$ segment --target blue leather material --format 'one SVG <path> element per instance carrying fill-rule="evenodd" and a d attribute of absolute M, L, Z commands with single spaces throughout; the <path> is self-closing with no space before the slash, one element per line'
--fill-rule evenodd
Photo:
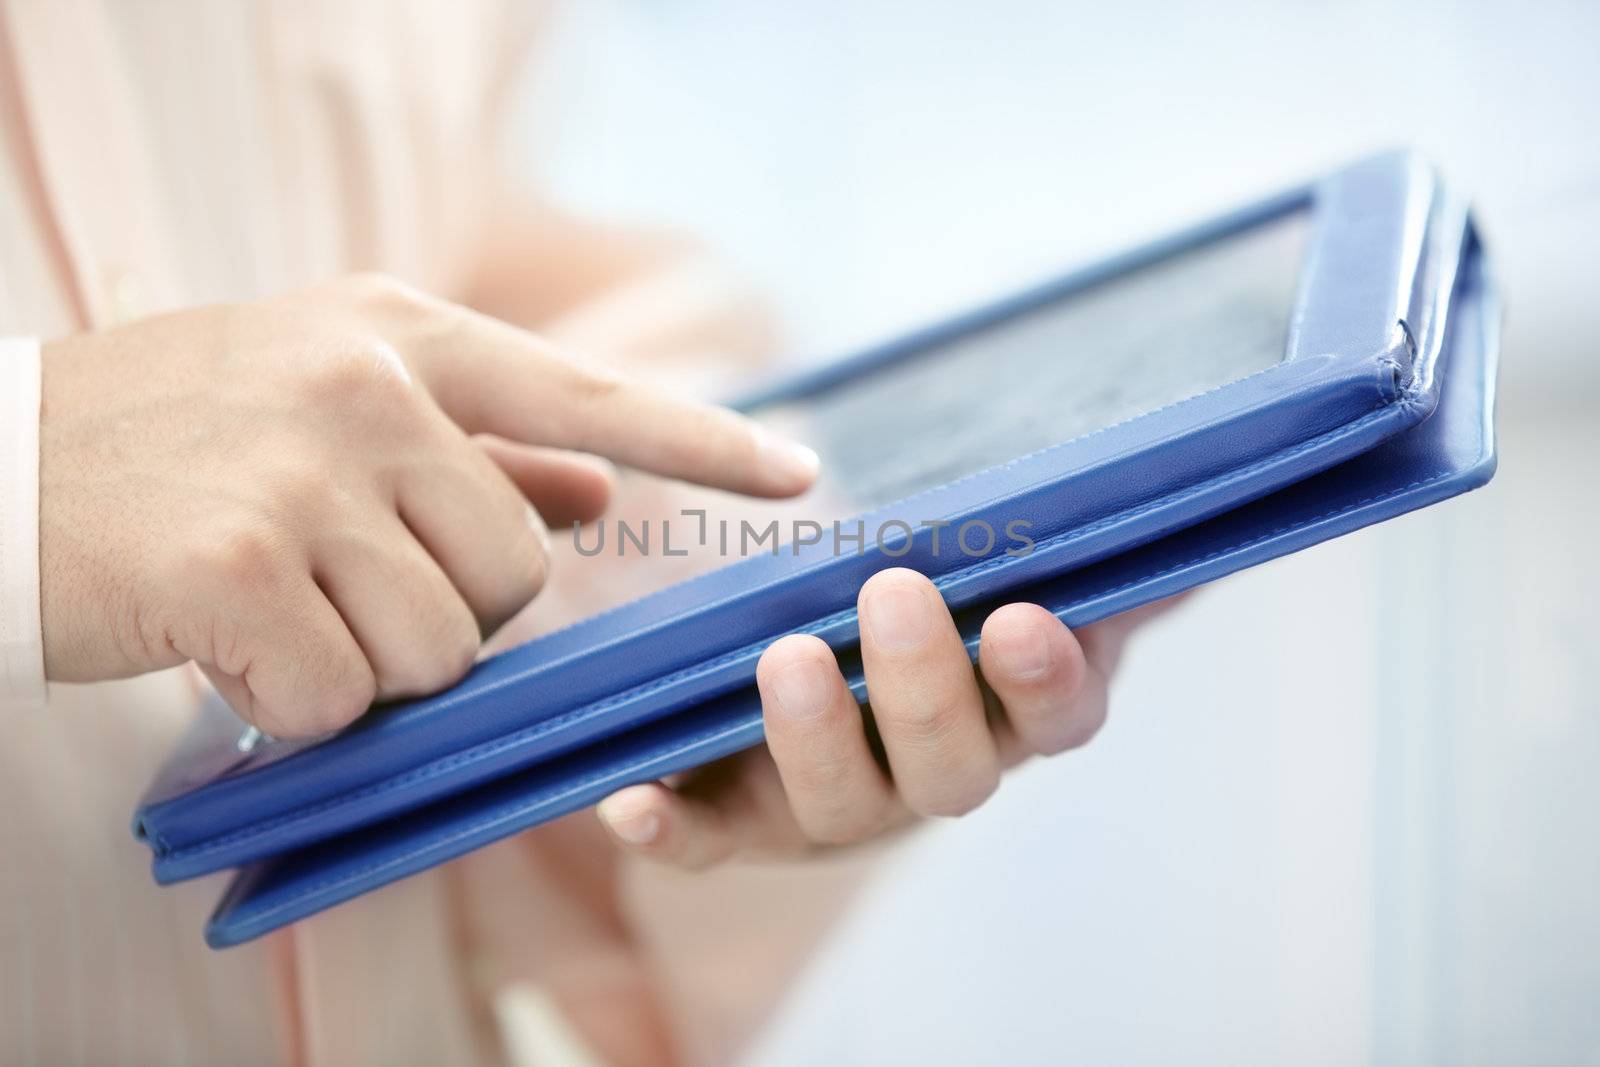
<path fill-rule="evenodd" d="M 1437 339 L 1442 358 L 1425 369 L 1428 379 L 1442 381 L 1442 396 L 1432 417 L 1354 458 L 1231 510 L 1111 556 L 1016 588 L 993 588 L 972 597 L 957 619 L 973 653 L 982 619 L 994 604 L 1012 599 L 1034 600 L 1077 627 L 1482 485 L 1494 471 L 1493 401 L 1498 335 L 1498 307 L 1475 246 L 1470 246 L 1448 320 L 1412 328 L 1423 346 Z M 206 929 L 207 941 L 216 948 L 239 943 L 511 834 L 582 808 L 624 785 L 691 768 L 761 741 L 760 700 L 746 685 L 700 704 L 367 827 L 251 866 L 231 886 Z M 858 662 L 843 658 L 857 697 L 866 698 Z"/>
<path fill-rule="evenodd" d="M 1026 557 L 1005 556 L 1003 542 L 984 560 L 934 552 L 925 526 L 893 560 L 876 551 L 836 557 L 825 544 L 746 559 L 487 660 L 445 694 L 373 711 L 351 729 L 315 744 L 269 743 L 244 756 L 222 735 L 188 747 L 156 784 L 135 818 L 135 831 L 150 843 L 159 882 L 192 877 L 297 848 L 402 814 L 751 685 L 760 651 L 783 633 L 813 632 L 841 651 L 855 645 L 855 593 L 870 574 L 887 565 L 911 566 L 930 575 L 957 610 L 982 605 L 1194 525 L 1355 456 L 1427 418 L 1439 396 L 1434 367 L 1468 228 L 1464 211 L 1413 156 L 1398 154 L 1369 160 L 1302 188 L 786 385 L 781 394 L 793 397 L 887 360 L 910 359 L 937 341 L 983 329 L 1021 311 L 1310 202 L 1318 223 L 1284 361 L 1261 373 L 902 501 L 867 518 L 871 527 L 889 518 L 1032 522 L 1037 548 Z"/>
<path fill-rule="evenodd" d="M 919 530 L 890 557 L 880 550 L 839 557 L 823 544 L 751 558 L 603 614 L 484 662 L 447 693 L 374 711 L 344 733 L 315 742 L 269 743 L 246 755 L 232 746 L 239 726 L 224 709 L 201 726 L 169 764 L 134 818 L 163 883 L 254 863 L 231 890 L 208 934 L 214 944 L 231 944 L 598 799 L 621 784 L 687 768 L 760 741 L 760 716 L 752 679 L 761 650 L 784 633 L 814 633 L 835 648 L 862 697 L 854 603 L 861 582 L 882 566 L 910 566 L 931 575 L 974 648 L 983 617 L 997 604 L 1029 598 L 1079 625 L 1479 484 L 1493 467 L 1489 419 L 1494 345 L 1480 259 L 1464 208 L 1413 155 L 1395 154 L 1362 162 L 1333 176 L 770 389 L 762 399 L 796 399 L 891 361 L 916 359 L 931 348 L 1217 237 L 1309 205 L 1315 222 L 1283 362 L 1233 383 L 926 492 L 865 517 L 870 527 L 898 517 Z M 1032 553 L 977 558 L 933 551 L 927 520 L 1031 521 Z M 1447 352 L 1457 371 L 1441 375 Z"/>

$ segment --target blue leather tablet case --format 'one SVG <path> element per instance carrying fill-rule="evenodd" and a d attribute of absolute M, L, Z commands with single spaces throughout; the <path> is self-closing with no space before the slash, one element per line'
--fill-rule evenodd
<path fill-rule="evenodd" d="M 206 932 L 212 945 L 235 944 L 510 834 L 589 805 L 618 787 L 698 765 L 761 741 L 761 720 L 752 680 L 760 651 L 783 633 L 813 632 L 838 650 L 858 696 L 865 696 L 855 648 L 854 596 L 865 576 L 887 565 L 912 566 L 930 575 L 954 610 L 972 649 L 987 609 L 1012 600 L 1031 600 L 1078 626 L 1480 485 L 1493 471 L 1492 400 L 1497 331 L 1496 303 L 1466 211 L 1418 159 L 1401 153 L 1363 162 L 1316 183 L 788 384 L 765 398 L 799 396 L 1000 321 L 1201 242 L 1309 204 L 1341 224 L 1317 230 L 1302 286 L 1319 294 L 1298 309 L 1283 362 L 1230 384 L 891 505 L 874 517 L 1029 518 L 1037 547 L 1028 555 L 942 556 L 914 533 L 891 559 L 878 551 L 838 557 L 823 545 L 743 560 L 487 660 L 443 695 L 375 711 L 348 731 L 313 744 L 272 743 L 246 755 L 233 747 L 239 725 L 223 713 L 209 719 L 171 763 L 135 817 L 135 830 L 152 846 L 156 879 L 167 882 L 244 864 Z"/>

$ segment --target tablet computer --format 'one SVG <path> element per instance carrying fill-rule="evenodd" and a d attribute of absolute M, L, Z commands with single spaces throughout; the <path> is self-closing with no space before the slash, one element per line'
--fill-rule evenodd
<path fill-rule="evenodd" d="M 855 592 L 876 569 L 908 565 L 932 577 L 973 648 L 986 611 L 1009 600 L 1035 600 L 1077 626 L 1483 483 L 1492 471 L 1493 294 L 1465 205 L 1413 154 L 1378 156 L 1170 237 L 754 393 L 740 406 L 816 447 L 825 473 L 804 518 L 779 529 L 702 531 L 739 560 L 488 659 L 444 694 L 375 710 L 349 729 L 321 741 L 236 748 L 238 723 L 220 714 L 176 754 L 134 819 L 162 882 L 245 865 L 207 932 L 213 944 L 232 944 L 591 802 L 626 784 L 685 769 L 759 742 L 762 721 L 752 682 L 761 650 L 783 634 L 813 633 L 837 649 L 858 696 L 866 698 L 855 651 Z"/>

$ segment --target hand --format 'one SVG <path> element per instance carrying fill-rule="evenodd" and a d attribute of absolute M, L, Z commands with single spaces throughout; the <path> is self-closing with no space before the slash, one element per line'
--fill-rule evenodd
<path fill-rule="evenodd" d="M 667 381 L 695 395 L 723 395 L 747 384 L 752 371 L 774 354 L 779 340 L 772 310 L 761 294 L 693 236 L 652 227 L 620 226 L 568 213 L 547 203 L 507 194 L 493 210 L 498 223 L 487 236 L 467 286 L 466 302 L 501 319 L 531 328 L 565 348 L 596 355 L 649 381 Z"/>
<path fill-rule="evenodd" d="M 699 869 L 736 855 L 783 856 L 865 841 L 921 816 L 959 816 L 974 809 L 995 791 L 1001 772 L 1031 755 L 1051 755 L 1082 746 L 1105 721 L 1108 681 L 1131 628 L 1160 607 L 1155 605 L 1073 632 L 1040 606 L 1017 602 L 994 611 L 981 629 L 979 669 L 975 672 L 947 608 L 926 576 L 893 568 L 876 574 L 861 589 L 858 602 L 870 709 L 858 707 L 828 646 L 812 636 L 789 636 L 768 647 L 757 668 L 767 744 L 690 774 L 672 786 L 659 783 L 630 787 L 608 797 L 598 808 L 601 820 L 624 849 L 678 866 Z"/>
<path fill-rule="evenodd" d="M 45 345 L 41 434 L 41 571 L 46 671 L 56 681 L 92 681 L 197 661 L 240 715 L 275 736 L 313 735 L 346 725 L 373 701 L 437 690 L 466 672 L 481 641 L 539 591 L 547 566 L 544 523 L 590 518 L 604 508 L 611 483 L 604 467 L 568 449 L 743 493 L 781 497 L 804 490 L 815 474 L 815 458 L 728 411 L 693 403 L 562 357 L 532 335 L 379 276 L 359 276 L 273 300 L 184 311 Z"/>

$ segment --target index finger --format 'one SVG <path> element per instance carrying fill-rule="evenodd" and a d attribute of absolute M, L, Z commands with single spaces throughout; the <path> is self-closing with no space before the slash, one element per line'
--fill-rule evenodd
<path fill-rule="evenodd" d="M 737 412 L 684 397 L 609 370 L 572 359 L 526 331 L 466 309 L 454 309 L 446 329 L 430 331 L 427 341 L 407 352 L 408 362 L 449 416 L 468 433 L 489 433 L 525 443 L 584 451 L 662 475 L 757 496 L 786 497 L 804 491 L 815 479 L 819 462 L 811 449 L 778 436 Z"/>

